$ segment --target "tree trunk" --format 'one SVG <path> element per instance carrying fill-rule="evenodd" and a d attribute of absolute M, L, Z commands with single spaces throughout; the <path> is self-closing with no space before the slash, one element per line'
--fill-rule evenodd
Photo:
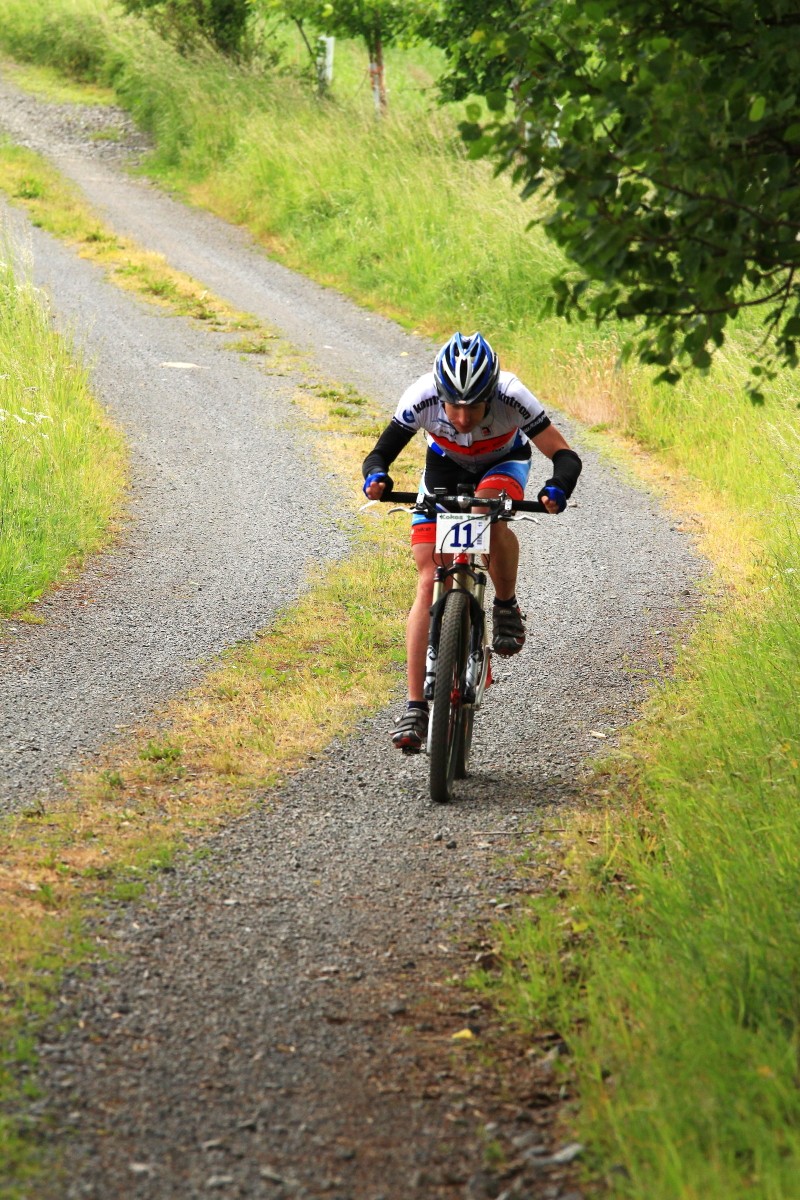
<path fill-rule="evenodd" d="M 380 118 L 385 114 L 387 107 L 387 99 L 386 94 L 383 53 L 380 29 L 376 29 L 367 43 L 370 57 L 370 80 L 375 106 L 376 116 Z"/>

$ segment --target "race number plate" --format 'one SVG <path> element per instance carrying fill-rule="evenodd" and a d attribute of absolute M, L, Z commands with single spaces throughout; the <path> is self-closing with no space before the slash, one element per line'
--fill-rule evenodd
<path fill-rule="evenodd" d="M 490 516 L 481 514 L 438 513 L 436 525 L 436 542 L 435 547 L 437 552 L 450 554 L 462 552 L 489 553 L 491 526 Z"/>

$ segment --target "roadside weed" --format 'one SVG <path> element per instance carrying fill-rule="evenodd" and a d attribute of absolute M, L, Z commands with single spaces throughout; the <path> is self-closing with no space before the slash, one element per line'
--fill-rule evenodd
<path fill-rule="evenodd" d="M 138 754 L 143 761 L 155 762 L 175 763 L 181 756 L 182 750 L 179 745 L 165 741 L 161 742 L 150 740 Z"/>

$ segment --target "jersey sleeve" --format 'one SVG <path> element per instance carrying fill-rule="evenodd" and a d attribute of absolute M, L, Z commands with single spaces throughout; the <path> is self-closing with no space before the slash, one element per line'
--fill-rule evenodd
<path fill-rule="evenodd" d="M 392 418 L 392 423 L 413 434 L 426 425 L 425 417 L 438 407 L 438 398 L 433 373 L 429 372 L 422 376 L 407 388 L 402 395 Z"/>
<path fill-rule="evenodd" d="M 394 418 L 383 431 L 375 445 L 362 464 L 362 472 L 365 479 L 373 472 L 386 473 L 396 458 L 410 441 L 414 435 L 414 430 L 401 427 Z"/>
<path fill-rule="evenodd" d="M 539 400 L 516 376 L 512 376 L 501 392 L 501 400 L 514 415 L 514 419 L 524 434 L 529 438 L 534 438 L 550 426 L 551 422 Z"/>

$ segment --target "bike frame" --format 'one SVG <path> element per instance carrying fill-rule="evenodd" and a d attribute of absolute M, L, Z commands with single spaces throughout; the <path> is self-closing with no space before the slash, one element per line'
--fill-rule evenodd
<path fill-rule="evenodd" d="M 436 561 L 425 668 L 424 696 L 431 704 L 427 750 L 429 758 L 431 799 L 441 803 L 453 799 L 452 781 L 467 777 L 475 711 L 480 708 L 491 674 L 491 649 L 488 644 L 485 599 L 490 552 L 485 552 L 483 539 L 477 535 L 472 549 L 457 549 L 465 544 L 456 539 L 452 550 L 441 551 Z M 491 525 L 512 518 L 513 513 L 547 512 L 539 501 L 512 501 L 505 493 L 497 497 L 476 497 L 473 491 L 459 489 L 458 495 L 448 495 L 446 489 L 435 489 L 433 496 L 394 492 L 384 499 L 433 517 L 439 510 L 488 516 Z M 468 527 L 467 521 L 456 525 L 456 531 Z M 467 544 L 472 545 L 472 533 L 466 533 Z"/>
<path fill-rule="evenodd" d="M 470 596 L 471 634 L 467 683 L 462 703 L 477 710 L 481 704 L 491 669 L 491 648 L 488 643 L 485 603 L 488 563 L 488 555 L 462 551 L 453 556 L 451 565 L 440 564 L 436 567 L 426 659 L 424 695 L 429 702 L 433 699 L 441 622 L 447 596 L 456 589 Z M 511 518 L 514 513 L 547 513 L 539 501 L 513 501 L 506 497 L 476 499 L 473 492 L 466 491 L 455 496 L 446 494 L 448 489 L 436 488 L 432 497 L 413 493 L 397 492 L 381 498 L 382 502 L 412 505 L 418 510 L 425 506 L 439 505 L 450 511 L 491 511 L 493 521 Z M 498 499 L 502 507 L 498 510 Z"/>

